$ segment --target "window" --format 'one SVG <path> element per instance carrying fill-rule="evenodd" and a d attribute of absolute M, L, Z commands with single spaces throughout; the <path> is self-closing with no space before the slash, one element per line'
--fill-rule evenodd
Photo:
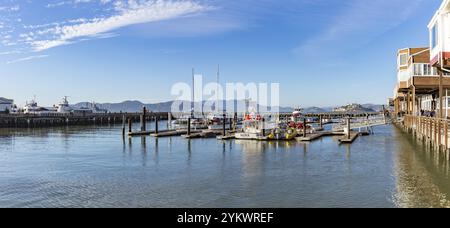
<path fill-rule="evenodd" d="M 401 54 L 399 57 L 399 66 L 406 66 L 407 64 L 408 59 L 407 58 L 407 54 Z"/>
<path fill-rule="evenodd" d="M 433 50 L 438 44 L 438 33 L 437 24 L 435 24 L 432 29 L 431 32 L 431 46 Z"/>
<path fill-rule="evenodd" d="M 432 75 L 431 66 L 428 64 L 424 64 L 424 75 L 429 75 L 427 76 Z"/>

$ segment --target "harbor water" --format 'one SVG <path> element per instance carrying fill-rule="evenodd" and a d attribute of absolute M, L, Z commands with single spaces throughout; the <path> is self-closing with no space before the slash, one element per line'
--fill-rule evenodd
<path fill-rule="evenodd" d="M 310 143 L 285 142 L 219 141 L 215 139 L 201 139 L 189 140 L 179 137 L 157 139 L 149 137 L 122 138 L 120 125 L 111 126 L 69 127 L 30 129 L 0 129 L 0 207 L 450 207 L 450 169 L 447 161 L 431 152 L 393 125 L 373 128 L 376 134 L 359 138 L 351 145 L 339 145 L 337 138 L 329 137 Z M 161 128 L 166 125 L 162 121 Z"/>

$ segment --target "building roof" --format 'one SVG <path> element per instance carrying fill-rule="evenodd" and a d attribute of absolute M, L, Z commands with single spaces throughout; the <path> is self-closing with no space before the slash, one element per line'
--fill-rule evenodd
<path fill-rule="evenodd" d="M 430 56 L 430 52 L 428 47 L 417 47 L 415 48 L 405 48 L 398 51 L 398 55 L 403 54 L 408 54 L 409 62 L 409 64 L 414 63 L 429 63 Z"/>
<path fill-rule="evenodd" d="M 0 97 L 0 104 L 13 104 L 14 101 L 11 99 L 7 99 L 3 97 Z"/>

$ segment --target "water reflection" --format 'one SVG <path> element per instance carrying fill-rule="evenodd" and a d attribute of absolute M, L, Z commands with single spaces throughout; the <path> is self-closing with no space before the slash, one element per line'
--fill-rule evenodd
<path fill-rule="evenodd" d="M 202 139 L 190 140 L 179 137 L 167 138 L 139 137 L 133 138 L 123 137 L 120 124 L 116 126 L 106 126 L 40 129 L 0 129 L 0 206 L 85 206 L 88 200 L 92 206 L 153 206 L 260 207 L 450 207 L 450 164 L 443 154 L 438 155 L 393 127 L 378 128 L 375 135 L 359 138 L 351 145 L 340 145 L 335 137 L 328 137 L 309 143 L 288 142 L 220 141 L 213 139 Z"/>
<path fill-rule="evenodd" d="M 444 155 L 438 154 L 427 146 L 422 143 L 416 141 L 408 135 L 398 131 L 397 139 L 402 136 L 408 140 L 398 140 L 395 166 L 396 190 L 393 197 L 396 205 L 399 207 L 450 207 L 450 202 L 448 196 L 450 195 L 449 174 L 448 166 L 449 162 Z"/>

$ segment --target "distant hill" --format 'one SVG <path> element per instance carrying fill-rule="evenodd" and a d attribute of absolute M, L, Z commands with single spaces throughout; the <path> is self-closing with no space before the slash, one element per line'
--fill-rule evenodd
<path fill-rule="evenodd" d="M 363 107 L 367 109 L 370 109 L 376 112 L 381 112 L 383 109 L 383 105 L 372 104 L 368 103 L 370 104 L 362 104 L 362 108 Z"/>
<path fill-rule="evenodd" d="M 322 108 L 316 107 L 309 107 L 304 109 L 304 113 L 324 113 L 328 112 L 327 110 Z"/>
<path fill-rule="evenodd" d="M 97 104 L 97 106 L 101 108 L 106 109 L 111 112 L 137 112 L 141 111 L 144 106 L 149 110 L 155 112 L 170 112 L 173 102 L 174 101 L 151 104 L 145 104 L 139 101 L 123 101 L 125 102 L 117 103 L 105 103 Z M 80 103 L 74 104 L 73 106 L 78 108 L 81 107 L 85 107 L 89 105 L 91 103 L 87 102 L 82 102 Z"/>
<path fill-rule="evenodd" d="M 153 112 L 170 112 L 174 101 L 170 101 L 150 104 L 146 104 L 142 102 L 138 101 L 125 101 L 120 103 L 97 103 L 97 106 L 100 108 L 106 109 L 111 112 L 141 112 L 143 105 L 149 110 Z M 364 104 L 359 106 L 354 111 L 367 112 L 377 112 L 382 110 L 382 105 L 370 104 Z M 333 111 L 333 107 L 313 107 L 304 108 L 304 113 L 325 113 Z M 294 111 L 294 108 L 290 107 L 279 107 L 280 113 L 290 113 Z M 81 102 L 73 105 L 71 105 L 77 108 L 90 106 L 91 102 Z M 237 104 L 237 101 L 234 102 Z"/>
<path fill-rule="evenodd" d="M 371 108 L 367 108 L 369 107 L 367 104 L 365 108 L 363 105 L 357 104 L 349 104 L 339 107 L 336 108 L 332 111 L 336 112 L 351 113 L 364 113 L 371 112 L 375 112 L 377 111 Z M 372 107 L 371 105 L 370 107 Z"/>

